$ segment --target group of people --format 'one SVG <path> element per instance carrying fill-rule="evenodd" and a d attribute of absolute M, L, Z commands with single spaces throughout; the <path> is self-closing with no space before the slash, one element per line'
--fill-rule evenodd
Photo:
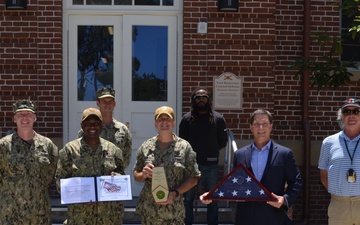
<path fill-rule="evenodd" d="M 115 91 L 111 88 L 104 88 L 97 91 L 97 105 L 99 109 L 89 108 L 83 111 L 81 122 L 81 128 L 78 138 L 67 143 L 60 151 L 50 139 L 35 132 L 33 127 L 36 120 L 36 106 L 32 101 L 25 99 L 16 101 L 13 105 L 13 119 L 16 124 L 16 131 L 6 136 L 0 140 L 0 189 L 1 197 L 0 224 L 32 224 L 52 225 L 50 199 L 48 188 L 55 178 L 57 187 L 60 192 L 60 179 L 74 177 L 89 177 L 105 175 L 114 176 L 124 174 L 124 169 L 130 163 L 132 141 L 130 132 L 126 126 L 113 118 L 113 111 L 116 104 L 115 97 Z M 69 204 L 68 209 L 68 217 L 64 224 L 122 224 L 124 209 L 123 202 L 102 202 L 79 204 Z"/>
<path fill-rule="evenodd" d="M 108 175 L 113 176 L 125 174 L 124 170 L 130 164 L 132 140 L 128 127 L 112 117 L 116 105 L 115 90 L 106 87 L 97 91 L 97 108 L 84 109 L 81 120 L 81 129 L 78 133 L 78 138 L 67 143 L 60 151 L 50 139 L 35 132 L 33 126 L 37 118 L 35 104 L 29 100 L 19 100 L 13 104 L 13 119 L 17 128 L 15 132 L 0 139 L 0 224 L 51 224 L 51 209 L 48 188 L 55 177 L 57 187 L 60 192 L 60 179 L 74 177 L 90 177 Z M 218 203 L 207 199 L 208 192 L 219 182 L 219 151 L 227 145 L 226 123 L 224 117 L 213 109 L 210 93 L 206 88 L 196 88 L 191 95 L 191 110 L 181 118 L 178 136 L 173 131 L 176 125 L 175 114 L 171 107 L 163 106 L 155 109 L 154 124 L 157 131 L 157 135 L 145 141 L 137 151 L 133 175 L 135 180 L 144 183 L 135 211 L 141 215 L 142 225 L 191 225 L 194 220 L 194 201 L 197 195 L 203 203 L 207 205 L 207 224 L 212 225 L 218 224 Z M 273 120 L 271 113 L 264 109 L 258 109 L 251 114 L 249 123 L 253 138 L 253 143 L 235 151 L 233 164 L 234 168 L 241 162 L 271 194 L 274 201 L 252 201 L 238 202 L 235 217 L 235 225 L 261 225 L 266 224 L 287 225 L 292 223 L 287 214 L 302 187 L 302 179 L 291 149 L 280 145 L 271 139 Z M 360 100 L 351 98 L 344 103 L 338 112 L 338 119 L 341 124 L 342 131 L 325 139 L 322 144 L 319 166 L 322 182 L 332 196 L 329 208 L 329 224 L 355 224 L 360 222 L 360 216 L 355 212 L 359 208 L 360 182 L 356 180 L 356 174 L 360 169 L 359 152 L 356 153 L 360 138 Z M 122 201 L 110 201 L 72 204 L 68 205 L 68 216 L 64 224 L 72 225 L 95 224 L 122 224 L 124 206 Z M 164 201 L 156 202 L 152 194 L 152 181 L 154 167 L 163 167 L 169 191 Z"/>

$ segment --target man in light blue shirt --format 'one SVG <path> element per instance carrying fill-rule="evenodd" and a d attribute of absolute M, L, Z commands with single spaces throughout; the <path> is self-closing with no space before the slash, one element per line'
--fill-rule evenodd
<path fill-rule="evenodd" d="M 328 209 L 329 225 L 360 224 L 360 178 L 356 179 L 356 174 L 360 174 L 360 148 L 359 144 L 360 138 L 360 100 L 355 98 L 350 98 L 343 102 L 342 106 L 338 111 L 337 116 L 340 126 L 343 130 L 333 135 L 329 136 L 324 139 L 322 144 L 318 167 L 320 170 L 320 175 L 322 183 L 331 195 L 331 201 Z"/>
<path fill-rule="evenodd" d="M 254 174 L 257 179 L 257 180 L 261 180 L 267 162 L 269 151 L 270 148 L 272 143 L 271 140 L 267 143 L 267 144 L 260 149 L 258 149 L 254 142 L 251 146 L 252 151 L 251 164 L 252 169 Z"/>
<path fill-rule="evenodd" d="M 302 179 L 293 154 L 291 149 L 278 144 L 270 138 L 273 126 L 273 120 L 270 112 L 263 109 L 257 109 L 250 116 L 250 129 L 254 138 L 253 143 L 235 151 L 233 166 L 234 168 L 241 163 L 250 171 L 271 194 L 275 200 L 273 201 L 241 201 L 237 202 L 235 217 L 235 225 L 288 225 L 293 224 L 286 212 L 292 205 L 298 195 L 302 185 Z M 205 193 L 199 197 L 205 205 L 212 201 L 204 199 L 207 193 Z"/>

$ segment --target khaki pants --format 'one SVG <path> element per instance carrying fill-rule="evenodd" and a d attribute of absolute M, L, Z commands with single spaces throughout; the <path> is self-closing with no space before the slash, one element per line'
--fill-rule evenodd
<path fill-rule="evenodd" d="M 341 196 L 331 195 L 331 200 L 328 209 L 329 223 L 327 224 L 332 225 L 360 225 L 360 196 L 352 197 L 347 197 Z"/>

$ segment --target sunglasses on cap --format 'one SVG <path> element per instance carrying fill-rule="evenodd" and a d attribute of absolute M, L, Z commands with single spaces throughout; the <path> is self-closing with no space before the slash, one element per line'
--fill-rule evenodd
<path fill-rule="evenodd" d="M 346 116 L 351 115 L 349 114 L 358 115 L 360 111 L 359 108 L 356 108 L 351 110 L 349 109 L 342 109 L 342 114 Z"/>
<path fill-rule="evenodd" d="M 194 98 L 195 99 L 206 99 L 204 98 L 208 99 L 209 97 L 209 95 L 203 94 L 197 94 L 199 95 L 195 95 Z"/>

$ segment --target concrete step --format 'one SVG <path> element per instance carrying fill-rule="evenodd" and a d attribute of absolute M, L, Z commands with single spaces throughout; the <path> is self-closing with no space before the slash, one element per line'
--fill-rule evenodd
<path fill-rule="evenodd" d="M 123 225 L 136 225 L 141 224 L 141 216 L 135 213 L 135 207 L 137 202 L 137 198 L 132 199 L 134 200 L 129 201 L 125 201 L 125 211 L 123 221 Z M 60 199 L 51 199 L 52 209 L 52 219 L 53 225 L 60 225 L 66 219 L 67 215 L 67 207 L 60 204 Z M 219 225 L 234 225 L 233 219 L 234 217 L 232 208 L 234 208 L 226 202 L 219 202 Z M 196 202 L 195 217 L 194 225 L 202 225 L 202 224 L 206 225 L 206 205 L 204 205 L 200 202 Z"/>

